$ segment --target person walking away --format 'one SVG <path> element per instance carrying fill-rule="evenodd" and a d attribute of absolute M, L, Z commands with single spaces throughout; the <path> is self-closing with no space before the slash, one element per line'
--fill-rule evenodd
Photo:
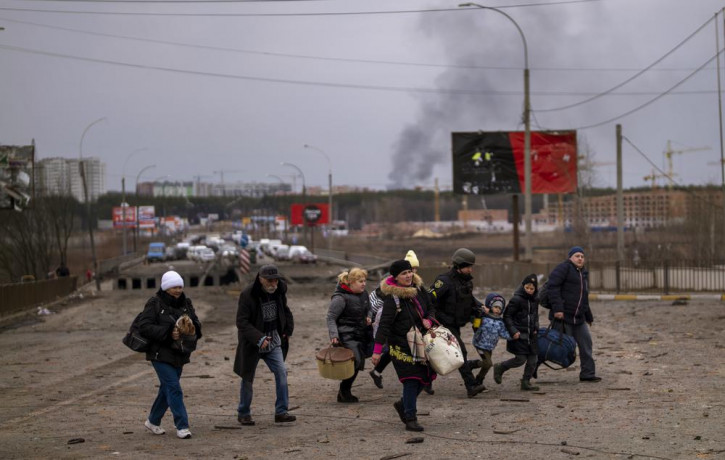
<path fill-rule="evenodd" d="M 435 310 L 424 290 L 414 284 L 414 275 L 409 261 L 401 259 L 393 262 L 389 270 L 390 275 L 381 281 L 381 290 L 384 295 L 383 310 L 375 338 L 375 344 L 372 359 L 373 364 L 378 365 L 384 344 L 388 344 L 392 362 L 399 380 L 403 385 L 402 398 L 393 404 L 407 431 L 424 431 L 423 427 L 418 424 L 417 415 L 417 399 L 424 386 L 429 384 L 436 378 L 436 374 L 425 360 L 424 354 L 414 345 L 412 349 L 407 338 L 409 332 L 416 334 L 423 334 L 432 326 L 435 319 Z"/>
<path fill-rule="evenodd" d="M 556 266 L 550 274 L 547 283 L 547 290 L 551 307 L 549 314 L 550 321 L 555 319 L 564 321 L 564 333 L 573 336 L 577 344 L 580 361 L 580 372 L 579 379 L 583 382 L 598 382 L 602 379 L 596 375 L 595 362 L 593 358 L 593 343 L 590 330 L 594 320 L 588 298 L 588 272 L 585 267 L 585 259 L 584 250 L 579 246 L 573 246 L 568 253 L 568 259 Z"/>
<path fill-rule="evenodd" d="M 492 360 L 492 354 L 500 338 L 507 340 L 512 339 L 504 324 L 502 315 L 505 304 L 505 300 L 499 293 L 489 293 L 484 300 L 484 304 L 488 309 L 488 313 L 483 316 L 480 326 L 475 333 L 473 339 L 473 345 L 481 358 L 482 364 L 476 378 L 477 385 L 483 384 L 486 375 L 493 365 Z"/>
<path fill-rule="evenodd" d="M 288 413 L 289 398 L 287 380 L 287 372 L 284 362 L 287 347 L 294 328 L 293 317 L 286 298 L 287 287 L 282 279 L 277 266 L 269 264 L 261 267 L 253 282 L 240 293 L 236 318 L 238 341 L 233 371 L 242 378 L 240 386 L 240 402 L 238 406 L 238 422 L 245 427 L 256 424 L 251 415 L 251 407 L 253 396 L 253 383 L 259 359 L 263 360 L 274 376 L 276 396 L 274 423 L 294 422 L 297 417 Z"/>
<path fill-rule="evenodd" d="M 375 336 L 382 312 L 382 308 L 383 302 L 382 297 L 383 295 L 379 286 L 370 293 L 370 299 L 371 307 L 369 315 L 373 323 L 373 337 Z M 390 357 L 388 347 L 384 346 L 379 363 L 369 373 L 375 385 L 382 390 L 383 382 L 382 374 L 384 370 L 390 362 Z M 413 250 L 409 250 L 403 259 L 410 262 L 414 276 L 413 283 L 421 289 L 425 286 L 423 281 L 418 275 L 419 261 L 416 254 Z M 428 394 L 433 394 L 432 385 L 429 385 L 423 388 Z M 387 272 L 383 277 L 383 279 L 390 275 Z"/>
<path fill-rule="evenodd" d="M 441 324 L 450 330 L 456 338 L 461 347 L 465 363 L 458 369 L 467 390 L 467 396 L 471 398 L 484 391 L 486 386 L 477 383 L 471 370 L 481 366 L 481 360 L 468 361 L 466 348 L 464 343 L 461 339 L 461 327 L 472 321 L 474 317 L 481 316 L 482 304 L 473 295 L 473 287 L 472 276 L 475 259 L 473 252 L 465 248 L 458 248 L 452 256 L 452 265 L 449 271 L 438 276 L 434 282 L 430 290 L 435 306 L 437 318 Z"/>
<path fill-rule="evenodd" d="M 355 373 L 349 378 L 341 381 L 336 400 L 341 403 L 358 403 L 358 398 L 351 393 L 351 388 L 360 370 L 364 369 L 364 363 L 366 359 L 369 339 L 368 330 L 371 324 L 371 320 L 368 314 L 370 307 L 369 295 L 366 291 L 367 271 L 359 268 L 353 268 L 349 271 L 344 271 L 338 277 L 338 283 L 332 296 L 327 315 L 327 324 L 331 346 L 343 346 L 353 351 L 355 358 Z"/>
<path fill-rule="evenodd" d="M 178 437 L 182 439 L 188 439 L 192 437 L 180 382 L 183 366 L 190 362 L 190 354 L 196 346 L 196 342 L 202 337 L 201 324 L 195 312 L 191 299 L 185 296 L 183 279 L 176 271 L 168 271 L 162 276 L 160 289 L 146 303 L 139 322 L 139 333 L 150 341 L 150 347 L 146 354 L 146 360 L 150 361 L 157 375 L 159 382 L 159 389 L 144 426 L 155 435 L 166 434 L 161 425 L 161 421 L 168 408 L 171 410 Z M 182 315 L 187 315 L 194 325 L 195 337 L 182 337 L 176 323 Z M 178 341 L 184 339 L 184 347 L 176 346 Z"/>
<path fill-rule="evenodd" d="M 513 296 L 506 307 L 503 316 L 503 320 L 511 339 L 507 341 L 507 351 L 514 354 L 514 358 L 505 361 L 494 366 L 494 379 L 497 384 L 501 384 L 503 374 L 510 369 L 525 365 L 523 376 L 521 380 L 521 390 L 528 391 L 538 391 L 539 387 L 532 385 L 530 381 L 536 369 L 538 360 L 538 331 L 539 327 L 538 314 L 538 283 L 536 274 L 529 274 L 521 283 L 515 291 Z"/>

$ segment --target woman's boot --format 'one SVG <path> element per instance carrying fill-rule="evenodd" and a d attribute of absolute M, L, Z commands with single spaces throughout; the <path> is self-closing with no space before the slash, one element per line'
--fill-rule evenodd
<path fill-rule="evenodd" d="M 424 431 L 424 428 L 417 423 L 417 417 L 413 416 L 415 417 L 407 417 L 405 421 L 405 427 L 406 431 L 409 431 L 420 432 Z"/>
<path fill-rule="evenodd" d="M 538 391 L 539 387 L 531 384 L 529 379 L 521 379 L 521 390 L 524 391 Z"/>

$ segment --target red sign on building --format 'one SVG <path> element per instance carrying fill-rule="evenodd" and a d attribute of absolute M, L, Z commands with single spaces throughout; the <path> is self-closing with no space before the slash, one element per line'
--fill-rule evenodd
<path fill-rule="evenodd" d="M 310 204 L 292 204 L 290 210 L 290 222 L 293 226 L 297 225 L 314 226 L 329 225 L 330 221 L 329 216 L 329 207 L 327 203 L 314 203 Z"/>

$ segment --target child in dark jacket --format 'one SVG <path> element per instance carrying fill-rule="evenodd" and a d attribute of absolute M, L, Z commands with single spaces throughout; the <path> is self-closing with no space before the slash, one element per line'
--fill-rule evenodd
<path fill-rule="evenodd" d="M 521 390 L 528 391 L 538 391 L 539 387 L 531 385 L 530 381 L 536 369 L 538 358 L 538 351 L 537 334 L 539 326 L 538 313 L 538 299 L 537 295 L 538 283 L 536 274 L 526 276 L 515 292 L 504 312 L 504 323 L 512 339 L 507 342 L 507 351 L 515 355 L 512 359 L 494 365 L 494 379 L 497 384 L 501 384 L 503 373 L 510 369 L 526 364 L 521 382 Z"/>
<path fill-rule="evenodd" d="M 476 377 L 476 384 L 481 386 L 487 373 L 493 365 L 492 360 L 492 353 L 501 337 L 510 341 L 511 337 L 504 324 L 502 316 L 505 304 L 505 299 L 500 295 L 496 293 L 490 293 L 485 297 L 484 304 L 488 311 L 484 316 L 480 326 L 476 331 L 473 338 L 473 344 L 477 351 L 481 357 L 481 368 Z"/>

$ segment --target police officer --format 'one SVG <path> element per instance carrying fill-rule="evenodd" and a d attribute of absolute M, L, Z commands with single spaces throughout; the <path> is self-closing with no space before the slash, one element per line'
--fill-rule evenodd
<path fill-rule="evenodd" d="M 464 343 L 461 339 L 460 328 L 468 323 L 475 317 L 480 317 L 483 306 L 473 295 L 472 273 L 475 262 L 475 255 L 468 248 L 458 248 L 452 256 L 452 266 L 449 271 L 438 276 L 434 282 L 430 291 L 432 298 L 436 304 L 436 318 L 454 334 L 459 343 L 465 360 L 467 356 L 467 351 Z M 484 384 L 477 384 L 471 370 L 480 367 L 481 360 L 466 361 L 459 370 L 467 389 L 467 396 L 471 398 L 486 390 Z"/>

